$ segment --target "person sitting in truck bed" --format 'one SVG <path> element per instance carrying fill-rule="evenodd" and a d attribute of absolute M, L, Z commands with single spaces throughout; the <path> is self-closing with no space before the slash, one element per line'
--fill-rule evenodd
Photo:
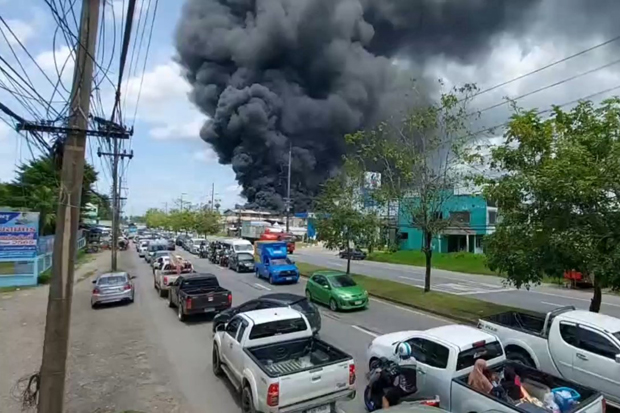
<path fill-rule="evenodd" d="M 483 359 L 477 359 L 474 364 L 473 370 L 471 372 L 468 378 L 468 385 L 478 391 L 483 393 L 490 394 L 493 389 L 493 386 L 491 382 L 485 374 L 485 370 L 487 370 L 487 362 Z"/>

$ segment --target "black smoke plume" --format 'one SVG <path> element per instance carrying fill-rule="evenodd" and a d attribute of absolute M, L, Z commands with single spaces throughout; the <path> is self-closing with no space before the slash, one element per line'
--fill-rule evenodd
<path fill-rule="evenodd" d="M 289 144 L 292 148 L 292 198 L 295 211 L 308 210 L 322 182 L 339 168 L 344 152 L 344 134 L 370 126 L 391 110 L 400 89 L 398 72 L 391 59 L 401 56 L 421 66 L 428 57 L 443 55 L 465 62 L 473 61 L 488 52 L 493 35 L 520 30 L 543 0 L 192 0 L 186 0 L 178 26 L 176 42 L 179 60 L 193 89 L 191 99 L 210 118 L 200 132 L 201 138 L 212 145 L 221 163 L 231 165 L 250 205 L 276 210 L 283 210 L 286 191 Z"/>

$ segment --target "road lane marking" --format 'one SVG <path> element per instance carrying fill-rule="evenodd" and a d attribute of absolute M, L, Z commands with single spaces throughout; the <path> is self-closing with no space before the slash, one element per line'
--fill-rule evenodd
<path fill-rule="evenodd" d="M 566 305 L 560 304 L 549 302 L 541 301 L 542 304 L 544 304 L 556 307 L 563 307 Z"/>
<path fill-rule="evenodd" d="M 574 297 L 566 295 L 562 295 L 558 294 L 548 293 L 532 290 L 526 292 L 532 292 L 538 294 L 562 298 L 564 299 L 582 301 L 587 302 L 591 302 L 591 299 L 587 299 Z M 602 302 L 601 304 L 604 305 L 615 307 L 619 307 L 620 309 L 620 304 L 615 304 Z M 567 304 L 563 304 L 564 307 Z"/>
<path fill-rule="evenodd" d="M 468 292 L 453 293 L 451 294 L 458 295 L 471 295 L 486 294 L 491 293 L 506 292 L 515 291 L 515 289 L 509 289 L 501 288 L 503 289 L 487 290 L 480 290 Z"/>
<path fill-rule="evenodd" d="M 359 331 L 369 335 L 376 338 L 377 337 L 380 335 L 371 331 L 356 325 L 351 325 L 351 327 Z"/>
<path fill-rule="evenodd" d="M 393 304 L 386 301 L 375 298 L 371 298 L 368 300 L 377 302 L 388 306 L 393 307 L 406 312 L 412 313 L 417 315 L 434 319 L 450 324 L 454 324 L 454 321 L 427 313 L 400 306 L 400 305 Z"/>
<path fill-rule="evenodd" d="M 269 288 L 258 283 L 255 283 L 253 284 L 260 288 L 268 291 L 271 291 L 271 288 Z"/>

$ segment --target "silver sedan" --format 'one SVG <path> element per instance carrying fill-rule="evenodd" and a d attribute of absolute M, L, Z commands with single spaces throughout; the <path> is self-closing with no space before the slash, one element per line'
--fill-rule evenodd
<path fill-rule="evenodd" d="M 118 302 L 127 302 L 131 303 L 134 301 L 135 293 L 134 286 L 132 280 L 134 278 L 125 272 L 117 272 L 111 273 L 102 274 L 92 281 L 94 285 L 91 297 L 91 307 L 94 308 L 100 304 Z"/>

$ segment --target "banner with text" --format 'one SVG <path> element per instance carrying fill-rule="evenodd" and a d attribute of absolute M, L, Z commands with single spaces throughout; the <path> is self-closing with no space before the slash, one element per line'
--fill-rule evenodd
<path fill-rule="evenodd" d="M 0 211 L 0 258 L 7 259 L 25 259 L 37 257 L 37 247 L 39 220 L 39 212 Z"/>

